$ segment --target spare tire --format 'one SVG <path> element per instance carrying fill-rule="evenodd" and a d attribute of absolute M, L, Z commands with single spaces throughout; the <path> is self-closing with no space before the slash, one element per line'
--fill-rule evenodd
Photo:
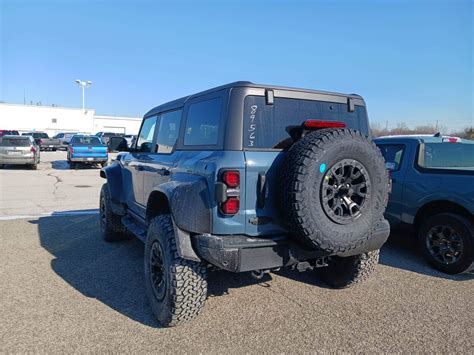
<path fill-rule="evenodd" d="M 389 182 L 382 155 L 374 143 L 358 131 L 350 129 L 324 129 L 308 133 L 290 147 L 286 153 L 281 166 L 280 194 L 283 218 L 287 220 L 289 231 L 302 243 L 308 247 L 334 253 L 348 251 L 361 245 L 370 238 L 375 227 L 382 218 L 388 200 Z"/>

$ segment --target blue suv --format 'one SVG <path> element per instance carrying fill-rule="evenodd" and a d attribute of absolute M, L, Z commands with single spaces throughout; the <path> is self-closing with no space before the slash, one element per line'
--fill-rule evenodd
<path fill-rule="evenodd" d="M 388 238 L 389 226 L 383 215 L 387 203 L 390 184 L 381 153 L 369 137 L 368 121 L 365 103 L 361 96 L 255 84 L 248 82 L 235 82 L 176 100 L 154 108 L 145 114 L 136 143 L 129 149 L 123 137 L 112 137 L 110 144 L 124 149 L 114 162 L 101 170 L 101 176 L 107 180 L 102 189 L 100 200 L 101 232 L 105 241 L 116 241 L 131 233 L 145 242 L 145 270 L 146 290 L 154 313 L 162 326 L 173 326 L 192 319 L 202 310 L 207 294 L 206 272 L 216 268 L 234 272 L 251 272 L 256 277 L 283 267 L 291 267 L 301 271 L 314 270 L 326 282 L 336 288 L 348 287 L 366 278 L 378 262 L 378 251 Z"/>

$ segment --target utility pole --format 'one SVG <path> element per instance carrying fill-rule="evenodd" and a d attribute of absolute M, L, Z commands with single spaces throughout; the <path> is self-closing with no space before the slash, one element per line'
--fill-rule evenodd
<path fill-rule="evenodd" d="M 82 109 L 84 112 L 85 114 L 85 89 L 91 87 L 92 83 L 91 81 L 82 81 L 79 79 L 78 78 L 75 82 L 82 88 Z"/>

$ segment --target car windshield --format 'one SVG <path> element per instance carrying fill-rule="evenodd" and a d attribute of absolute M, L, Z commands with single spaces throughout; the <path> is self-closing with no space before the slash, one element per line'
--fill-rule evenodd
<path fill-rule="evenodd" d="M 470 170 L 474 168 L 474 144 L 464 143 L 425 143 L 420 151 L 418 163 L 421 167 L 428 168 L 444 169 L 465 168 Z"/>
<path fill-rule="evenodd" d="M 47 138 L 45 139 L 49 138 L 47 134 L 45 133 L 33 133 L 32 135 L 35 139 L 42 138 Z"/>
<path fill-rule="evenodd" d="M 103 145 L 99 138 L 95 136 L 88 136 L 86 137 L 74 137 L 71 142 L 71 145 L 82 146 L 90 146 L 92 145 L 96 146 Z"/>
<path fill-rule="evenodd" d="M 30 145 L 30 140 L 27 138 L 15 138 L 5 137 L 0 139 L 0 146 L 9 147 L 26 147 Z"/>

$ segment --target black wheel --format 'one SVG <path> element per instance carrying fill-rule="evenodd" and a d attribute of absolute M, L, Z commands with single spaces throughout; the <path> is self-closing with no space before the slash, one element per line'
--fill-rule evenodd
<path fill-rule="evenodd" d="M 68 162 L 70 169 L 75 169 L 76 167 L 76 163 L 71 161 L 68 161 Z"/>
<path fill-rule="evenodd" d="M 100 228 L 101 234 L 104 240 L 108 242 L 120 241 L 126 239 L 126 229 L 121 221 L 122 216 L 114 214 L 111 209 L 110 193 L 107 183 L 102 186 L 100 197 Z"/>
<path fill-rule="evenodd" d="M 4 164 L 0 164 L 0 169 L 3 169 L 4 168 Z"/>
<path fill-rule="evenodd" d="M 55 152 L 58 150 L 56 148 L 52 148 L 52 151 Z"/>
<path fill-rule="evenodd" d="M 171 327 L 194 319 L 203 309 L 207 295 L 206 266 L 202 263 L 183 259 L 178 256 L 171 215 L 159 215 L 152 220 L 149 227 L 145 247 L 145 257 L 144 261 L 146 290 L 154 314 L 162 326 Z"/>
<path fill-rule="evenodd" d="M 347 288 L 355 285 L 368 279 L 375 269 L 379 259 L 379 250 L 375 250 L 370 252 L 348 257 L 339 257 L 335 256 L 331 257 L 326 267 L 316 269 L 316 272 L 323 281 L 334 288 Z"/>
<path fill-rule="evenodd" d="M 103 162 L 101 163 L 100 164 L 100 165 L 102 168 L 106 166 L 107 166 L 107 162 Z"/>
<path fill-rule="evenodd" d="M 283 160 L 281 183 L 279 191 L 284 219 L 288 221 L 288 229 L 294 232 L 294 237 L 309 247 L 324 250 L 332 253 L 350 250 L 364 243 L 370 236 L 383 215 L 388 200 L 389 182 L 383 158 L 379 150 L 372 141 L 357 131 L 350 129 L 324 129 L 307 134 L 290 147 Z"/>
<path fill-rule="evenodd" d="M 33 170 L 37 170 L 37 164 L 33 164 L 29 166 L 31 167 L 30 168 Z"/>
<path fill-rule="evenodd" d="M 418 234 L 418 239 L 421 250 L 426 260 L 435 268 L 443 272 L 451 274 L 456 274 L 470 271 L 474 269 L 474 227 L 472 223 L 464 217 L 454 214 L 444 213 L 431 216 L 421 225 Z"/>

